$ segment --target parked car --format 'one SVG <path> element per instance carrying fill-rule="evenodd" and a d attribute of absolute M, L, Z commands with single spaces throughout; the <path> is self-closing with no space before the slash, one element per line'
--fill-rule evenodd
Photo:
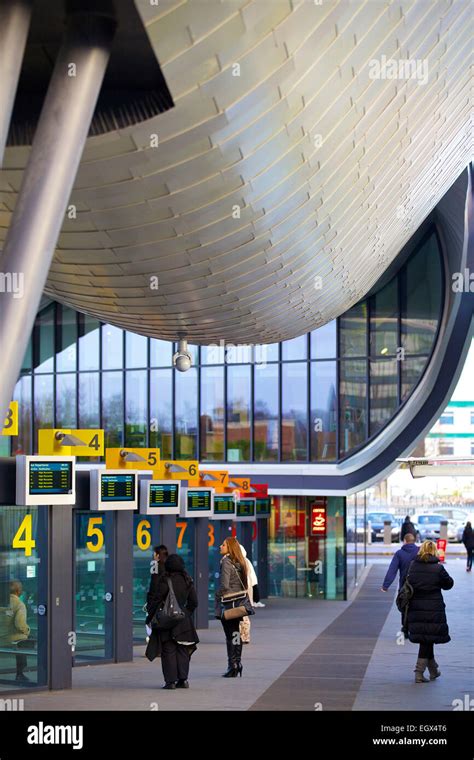
<path fill-rule="evenodd" d="M 460 542 L 462 539 L 462 534 L 465 526 L 468 521 L 473 521 L 473 516 L 471 512 L 460 508 L 452 507 L 441 507 L 436 510 L 437 514 L 440 514 L 455 524 L 456 536 L 455 540 Z"/>
<path fill-rule="evenodd" d="M 347 541 L 351 543 L 354 542 L 361 543 L 364 541 L 365 523 L 363 517 L 357 517 L 355 523 L 356 521 L 355 531 L 354 528 L 353 520 L 348 519 L 347 526 Z"/>
<path fill-rule="evenodd" d="M 371 512 L 367 514 L 367 521 L 370 521 L 371 527 L 372 541 L 381 540 L 383 541 L 384 535 L 384 521 L 390 520 L 392 524 L 391 526 L 392 542 L 398 542 L 400 538 L 401 521 L 399 517 L 387 512 Z"/>
<path fill-rule="evenodd" d="M 440 537 L 440 523 L 447 519 L 445 515 L 429 513 L 426 513 L 412 516 L 412 521 L 417 531 L 417 541 L 436 540 Z M 457 527 L 454 521 L 448 519 L 448 531 L 447 535 L 449 541 L 456 541 L 458 532 Z"/>

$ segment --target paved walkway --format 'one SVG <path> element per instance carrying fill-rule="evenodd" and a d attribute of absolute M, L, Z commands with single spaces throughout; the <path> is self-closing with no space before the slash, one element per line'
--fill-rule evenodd
<path fill-rule="evenodd" d="M 463 560 L 451 558 L 445 566 L 455 579 L 455 589 L 445 593 L 452 643 L 437 648 L 442 675 L 438 681 L 415 685 L 413 671 L 417 648 L 408 642 L 398 646 L 396 636 L 399 626 L 399 614 L 393 603 L 395 589 L 384 595 L 379 590 L 388 561 L 375 558 L 352 602 L 329 602 L 318 600 L 270 599 L 266 608 L 257 611 L 252 628 L 252 643 L 243 649 L 244 676 L 240 679 L 221 679 L 226 657 L 222 629 L 218 621 L 212 621 L 209 631 L 200 631 L 201 643 L 192 660 L 189 690 L 161 691 L 163 681 L 159 659 L 151 664 L 144 657 L 144 647 L 137 647 L 132 663 L 81 667 L 73 671 L 74 688 L 68 691 L 25 694 L 25 710 L 240 710 L 421 710 L 453 710 L 453 699 L 463 699 L 466 694 L 474 698 L 474 610 L 473 606 L 474 574 L 466 574 Z"/>

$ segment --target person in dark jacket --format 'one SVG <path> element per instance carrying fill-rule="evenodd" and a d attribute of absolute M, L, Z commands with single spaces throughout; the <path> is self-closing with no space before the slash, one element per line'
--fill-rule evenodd
<path fill-rule="evenodd" d="M 410 563 L 414 560 L 418 553 L 419 548 L 415 543 L 415 539 L 413 534 L 409 532 L 405 534 L 403 547 L 395 552 L 383 582 L 382 591 L 386 592 L 395 579 L 398 572 L 399 574 L 399 589 L 401 588 L 405 580 Z"/>
<path fill-rule="evenodd" d="M 197 596 L 193 581 L 186 571 L 183 560 L 178 554 L 170 554 L 166 560 L 164 574 L 153 573 L 147 600 L 147 625 L 150 623 L 157 610 L 165 600 L 169 590 L 168 580 L 170 580 L 179 605 L 186 615 L 185 619 L 176 624 L 172 629 L 162 630 L 153 628 L 146 652 L 147 658 L 151 661 L 161 653 L 162 666 L 166 689 L 189 688 L 188 678 L 191 654 L 196 650 L 196 645 L 199 641 L 192 619 L 192 615 L 198 604 Z"/>
<path fill-rule="evenodd" d="M 226 538 L 220 546 L 220 552 L 222 556 L 220 571 L 219 585 L 215 594 L 215 617 L 221 621 L 225 633 L 228 659 L 228 667 L 223 676 L 227 678 L 242 675 L 243 668 L 241 663 L 242 649 L 242 642 L 240 634 L 240 619 L 225 620 L 222 615 L 221 602 L 222 596 L 227 593 L 245 590 L 247 589 L 247 577 L 246 562 L 241 550 L 239 542 L 236 538 Z"/>
<path fill-rule="evenodd" d="M 454 582 L 438 559 L 436 544 L 432 541 L 424 541 L 417 556 L 408 569 L 410 583 L 413 588 L 413 595 L 409 602 L 407 622 L 408 637 L 411 642 L 419 644 L 419 650 L 417 662 L 415 668 L 415 683 L 428 682 L 423 674 L 427 667 L 432 681 L 441 675 L 434 657 L 434 644 L 448 643 L 450 639 L 442 591 L 452 589 Z"/>
<path fill-rule="evenodd" d="M 411 533 L 416 541 L 416 530 L 414 525 L 411 521 L 410 517 L 407 515 L 401 527 L 400 536 L 400 541 L 404 541 L 405 536 Z"/>
<path fill-rule="evenodd" d="M 471 522 L 467 522 L 462 535 L 462 541 L 466 549 L 467 555 L 467 562 L 466 571 L 471 572 L 472 568 L 474 545 L 474 532 L 472 528 Z"/>

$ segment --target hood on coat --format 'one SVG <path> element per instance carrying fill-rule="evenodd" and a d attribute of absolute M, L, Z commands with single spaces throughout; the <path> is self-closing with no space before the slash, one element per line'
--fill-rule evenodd
<path fill-rule="evenodd" d="M 403 544 L 401 548 L 401 551 L 405 551 L 406 553 L 411 554 L 413 553 L 414 555 L 418 554 L 419 550 L 419 546 L 413 543 L 409 544 Z"/>
<path fill-rule="evenodd" d="M 425 555 L 426 559 L 421 559 L 418 555 L 415 559 L 415 561 L 420 562 L 427 564 L 437 563 L 439 562 L 439 558 L 432 555 Z"/>

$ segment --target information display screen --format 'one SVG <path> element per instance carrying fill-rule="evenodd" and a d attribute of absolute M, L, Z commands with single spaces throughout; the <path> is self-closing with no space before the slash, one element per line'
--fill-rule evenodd
<path fill-rule="evenodd" d="M 105 473 L 101 475 L 101 501 L 106 502 L 132 502 L 136 500 L 135 489 L 136 478 L 134 474 L 107 474 Z"/>
<path fill-rule="evenodd" d="M 229 519 L 235 516 L 235 504 L 234 499 L 232 495 L 228 495 L 216 494 L 214 497 L 214 515 L 218 516 L 223 515 L 229 516 Z"/>
<path fill-rule="evenodd" d="M 202 512 L 207 512 L 212 508 L 211 497 L 211 491 L 206 489 L 188 489 L 187 494 L 187 509 L 188 513 L 195 512 L 197 513 Z"/>
<path fill-rule="evenodd" d="M 73 463 L 70 461 L 29 461 L 29 495 L 68 495 L 72 494 Z"/>
<path fill-rule="evenodd" d="M 269 517 L 271 514 L 271 497 L 259 498 L 257 496 L 256 503 L 256 517 Z"/>
<path fill-rule="evenodd" d="M 179 485 L 176 483 L 163 484 L 151 483 L 149 486 L 149 507 L 162 507 L 177 508 L 179 505 Z"/>
<path fill-rule="evenodd" d="M 255 518 L 256 512 L 256 498 L 244 498 L 237 502 L 237 518 L 252 520 Z"/>

